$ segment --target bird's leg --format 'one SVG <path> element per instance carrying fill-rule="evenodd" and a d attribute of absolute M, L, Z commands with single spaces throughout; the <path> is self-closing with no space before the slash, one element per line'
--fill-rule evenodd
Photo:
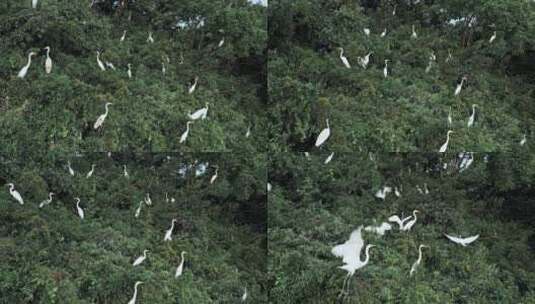
<path fill-rule="evenodd" d="M 351 276 L 346 276 L 346 278 L 344 278 L 343 284 L 340 292 L 337 298 L 337 299 L 341 299 L 339 298 L 342 297 L 343 294 L 345 294 L 344 288 L 345 290 L 346 283 L 350 277 Z"/>

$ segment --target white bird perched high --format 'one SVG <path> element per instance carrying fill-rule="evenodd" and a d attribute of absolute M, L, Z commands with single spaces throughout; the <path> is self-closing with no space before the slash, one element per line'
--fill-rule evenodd
<path fill-rule="evenodd" d="M 464 153 L 459 153 L 459 157 L 461 158 L 461 162 L 459 166 L 459 172 L 463 172 L 464 171 L 470 167 L 474 160 L 473 153 L 471 152 L 465 152 L 467 153 L 462 152 Z"/>
<path fill-rule="evenodd" d="M 493 34 L 490 38 L 489 41 L 489 43 L 493 43 L 493 42 L 496 38 L 497 37 L 497 33 L 495 30 Z"/>
<path fill-rule="evenodd" d="M 131 64 L 129 62 L 127 65 L 128 67 L 127 74 L 130 79 L 132 78 Z"/>
<path fill-rule="evenodd" d="M 180 138 L 179 143 L 184 143 L 186 141 L 189 134 L 190 128 L 190 124 L 194 123 L 192 122 L 194 121 L 188 121 L 186 125 L 186 129 L 182 134 Z"/>
<path fill-rule="evenodd" d="M 188 114 L 188 118 L 191 120 L 196 120 L 201 118 L 203 120 L 207 117 L 208 109 L 210 103 L 208 102 L 206 102 L 204 107 L 194 112 L 193 114 L 189 113 Z"/>
<path fill-rule="evenodd" d="M 388 193 L 392 192 L 392 188 L 387 186 L 382 186 L 384 187 L 380 189 L 375 193 L 375 197 L 380 199 L 385 200 Z"/>
<path fill-rule="evenodd" d="M 394 189 L 394 193 L 396 196 L 397 197 L 401 197 L 401 193 L 397 186 L 395 186 Z"/>
<path fill-rule="evenodd" d="M 465 238 L 458 237 L 454 237 L 444 233 L 445 236 L 453 242 L 454 242 L 463 246 L 464 247 L 465 247 L 479 238 L 479 234 L 477 235 Z"/>
<path fill-rule="evenodd" d="M 325 165 L 328 164 L 332 160 L 334 156 L 334 152 L 333 152 L 325 159 L 324 163 Z"/>
<path fill-rule="evenodd" d="M 225 40 L 224 36 L 219 42 L 218 44 L 218 48 L 220 48 L 224 45 L 225 41 Z"/>
<path fill-rule="evenodd" d="M 405 224 L 401 230 L 404 231 L 410 231 L 411 229 L 415 224 L 417 220 L 417 218 L 416 214 L 420 212 L 418 210 L 414 210 L 413 213 L 413 218 Z"/>
<path fill-rule="evenodd" d="M 127 303 L 130 304 L 135 304 L 136 302 L 138 290 L 138 286 L 141 284 L 143 284 L 143 282 L 139 281 L 138 280 L 135 284 L 135 288 L 134 288 L 135 290 L 133 296 L 129 302 Z"/>
<path fill-rule="evenodd" d="M 171 227 L 167 230 L 164 237 L 164 241 L 171 241 L 172 239 L 172 234 L 174 227 L 175 222 L 177 221 L 176 219 L 172 219 Z"/>
<path fill-rule="evenodd" d="M 340 59 L 346 68 L 351 68 L 351 66 L 346 56 L 344 56 L 344 49 L 341 47 L 339 48 L 340 52 L 340 56 L 339 54 Z"/>
<path fill-rule="evenodd" d="M 218 176 L 218 167 L 216 167 L 215 170 L 215 172 L 213 176 L 212 176 L 210 180 L 210 184 L 213 184 L 217 178 Z"/>
<path fill-rule="evenodd" d="M 394 222 L 398 224 L 399 226 L 399 230 L 402 231 L 403 231 L 406 220 L 407 221 L 412 217 L 410 216 L 409 216 L 403 219 L 400 219 L 398 215 L 393 215 L 388 218 L 389 223 L 390 222 Z"/>
<path fill-rule="evenodd" d="M 128 30 L 124 30 L 122 35 L 120 39 L 120 42 L 123 42 L 125 40 L 127 31 Z"/>
<path fill-rule="evenodd" d="M 148 252 L 150 251 L 145 249 L 143 252 L 143 255 L 138 257 L 133 263 L 133 266 L 137 266 L 141 264 L 147 257 L 147 252 Z"/>
<path fill-rule="evenodd" d="M 37 8 L 38 0 L 32 0 L 32 7 L 33 9 Z"/>
<path fill-rule="evenodd" d="M 369 36 L 371 32 L 369 28 L 364 28 L 363 30 L 366 36 Z"/>
<path fill-rule="evenodd" d="M 28 60 L 26 65 L 22 68 L 21 69 L 18 74 L 17 77 L 22 79 L 23 78 L 27 75 L 28 70 L 31 64 L 31 60 L 32 56 L 34 56 L 37 54 L 34 52 L 30 52 L 28 55 Z"/>
<path fill-rule="evenodd" d="M 364 245 L 364 243 L 361 232 L 362 226 L 352 232 L 348 240 L 344 244 L 337 245 L 332 248 L 331 253 L 337 257 L 343 258 L 344 265 L 338 268 L 345 270 L 347 274 L 342 287 L 341 294 L 343 293 L 347 281 L 354 275 L 355 271 L 365 266 L 369 261 L 369 249 L 376 246 L 370 244 L 366 246 L 365 253 L 365 259 L 362 261 L 360 258 L 360 254 Z"/>
<path fill-rule="evenodd" d="M 150 194 L 148 193 L 146 193 L 145 200 L 144 198 L 146 205 L 150 206 L 152 205 L 152 201 L 150 197 Z"/>
<path fill-rule="evenodd" d="M 48 197 L 49 198 L 43 201 L 39 204 L 39 208 L 41 208 L 45 206 L 46 205 L 50 204 L 52 201 L 52 196 L 55 194 L 52 192 L 50 192 Z"/>
<path fill-rule="evenodd" d="M 247 289 L 248 288 L 244 287 L 244 292 L 241 298 L 241 301 L 244 302 L 246 301 L 248 296 Z"/>
<path fill-rule="evenodd" d="M 137 208 L 135 213 L 135 217 L 138 218 L 140 214 L 142 205 L 144 202 L 142 201 L 140 201 L 138 208 Z"/>
<path fill-rule="evenodd" d="M 520 146 L 524 146 L 526 144 L 527 140 L 527 135 L 525 134 L 523 134 L 523 137 L 521 141 L 519 142 Z"/>
<path fill-rule="evenodd" d="M 412 25 L 412 31 L 411 38 L 415 39 L 419 37 L 418 36 L 415 30 L 415 27 L 416 26 Z"/>
<path fill-rule="evenodd" d="M 366 69 L 368 64 L 369 64 L 370 58 L 370 57 L 373 53 L 374 52 L 369 52 L 368 54 L 363 57 L 358 57 L 358 64 L 364 69 Z"/>
<path fill-rule="evenodd" d="M 410 272 L 410 276 L 412 276 L 416 270 L 416 269 L 420 264 L 422 260 L 422 248 L 429 248 L 429 246 L 424 245 L 420 245 L 418 251 L 419 251 L 419 255 L 417 260 L 412 266 Z"/>
<path fill-rule="evenodd" d="M 184 255 L 187 253 L 184 251 L 182 251 L 181 254 L 181 261 L 179 265 L 176 270 L 175 274 L 175 278 L 177 278 L 181 276 L 183 271 L 184 263 L 185 259 Z"/>
<path fill-rule="evenodd" d="M 388 231 L 392 229 L 392 226 L 388 223 L 384 222 L 379 226 L 368 226 L 364 228 L 364 230 L 369 232 L 373 232 L 381 236 L 382 236 Z"/>
<path fill-rule="evenodd" d="M 443 153 L 447 150 L 450 138 L 450 134 L 454 132 L 452 130 L 448 130 L 447 134 L 447 138 L 445 143 L 440 147 L 439 152 L 439 153 Z"/>
<path fill-rule="evenodd" d="M 387 34 L 387 29 L 385 28 L 384 30 L 380 35 L 381 38 L 385 37 Z"/>
<path fill-rule="evenodd" d="M 320 147 L 321 145 L 325 143 L 325 141 L 329 138 L 330 134 L 330 132 L 329 119 L 326 119 L 326 128 L 323 129 L 318 136 L 316 140 L 315 145 L 316 147 Z"/>
<path fill-rule="evenodd" d="M 115 70 L 115 65 L 114 67 L 113 63 L 106 61 L 105 64 L 107 67 L 113 70 Z"/>
<path fill-rule="evenodd" d="M 77 212 L 79 216 L 83 221 L 84 218 L 84 210 L 79 206 L 80 202 L 80 199 L 79 198 L 75 198 L 76 204 Z"/>
<path fill-rule="evenodd" d="M 383 70 L 383 74 L 386 79 L 388 75 L 388 61 L 390 60 L 386 59 L 385 61 L 385 65 Z"/>
<path fill-rule="evenodd" d="M 9 183 L 8 186 L 10 187 L 9 190 L 11 196 L 21 205 L 25 204 L 20 194 L 17 190 L 14 189 L 15 187 L 13 183 Z"/>
<path fill-rule="evenodd" d="M 461 93 L 462 87 L 464 83 L 464 82 L 468 79 L 464 76 L 461 81 L 457 86 L 454 93 L 454 96 L 458 96 Z"/>
<path fill-rule="evenodd" d="M 99 67 L 102 71 L 105 71 L 106 69 L 103 63 L 100 59 L 100 51 L 97 50 L 97 63 Z"/>
<path fill-rule="evenodd" d="M 113 104 L 111 102 L 107 102 L 105 105 L 105 113 L 99 116 L 95 122 L 94 124 L 94 128 L 95 130 L 101 128 L 108 114 L 109 110 L 109 106 Z"/>
<path fill-rule="evenodd" d="M 146 41 L 152 43 L 154 43 L 154 40 L 152 36 L 152 32 L 149 32 L 148 35 L 148 37 Z"/>
<path fill-rule="evenodd" d="M 86 178 L 90 178 L 92 176 L 96 165 L 94 164 L 91 165 L 91 170 L 87 173 Z"/>
<path fill-rule="evenodd" d="M 73 176 L 75 175 L 75 173 L 71 166 L 71 164 L 69 160 L 68 163 L 68 170 L 70 175 Z"/>
<path fill-rule="evenodd" d="M 472 113 L 470 117 L 469 118 L 467 125 L 468 128 L 472 127 L 475 121 L 475 108 L 479 105 L 475 104 L 472 104 Z"/>
<path fill-rule="evenodd" d="M 197 86 L 199 78 L 197 75 L 194 79 L 194 83 L 188 88 L 188 94 L 190 94 L 194 93 L 195 90 Z"/>
<path fill-rule="evenodd" d="M 49 54 L 50 54 L 50 47 L 48 46 L 44 48 L 46 51 L 45 69 L 46 73 L 49 74 L 50 74 L 52 70 L 52 66 L 53 64 Z"/>
<path fill-rule="evenodd" d="M 128 179 L 129 175 L 130 174 L 128 174 L 126 165 L 123 165 L 123 173 L 124 177 L 127 177 Z"/>

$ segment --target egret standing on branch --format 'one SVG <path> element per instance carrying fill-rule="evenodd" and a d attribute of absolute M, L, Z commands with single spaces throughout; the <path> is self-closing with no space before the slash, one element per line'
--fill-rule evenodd
<path fill-rule="evenodd" d="M 497 33 L 495 30 L 492 36 L 491 36 L 489 40 L 489 44 L 493 43 L 493 42 L 496 38 L 497 37 Z"/>
<path fill-rule="evenodd" d="M 419 249 L 419 255 L 417 260 L 412 266 L 410 272 L 410 276 L 412 276 L 416 270 L 416 269 L 420 264 L 422 260 L 422 248 L 429 248 L 429 246 L 424 245 L 420 245 L 418 251 Z"/>
<path fill-rule="evenodd" d="M 73 176 L 75 175 L 75 173 L 71 166 L 71 164 L 69 160 L 68 163 L 68 170 L 70 175 Z"/>
<path fill-rule="evenodd" d="M 439 153 L 443 153 L 447 150 L 450 138 L 450 134 L 454 132 L 452 130 L 448 130 L 447 134 L 447 138 L 445 143 L 440 147 L 439 152 Z"/>
<path fill-rule="evenodd" d="M 320 147 L 329 137 L 330 136 L 330 132 L 329 119 L 326 119 L 326 125 L 327 127 L 322 130 L 318 136 L 316 140 L 315 145 L 316 147 Z"/>
<path fill-rule="evenodd" d="M 97 50 L 97 63 L 99 67 L 102 71 L 105 71 L 106 69 L 103 63 L 100 59 L 100 51 Z"/>
<path fill-rule="evenodd" d="M 420 212 L 418 210 L 414 210 L 413 213 L 413 218 L 404 225 L 402 231 L 410 231 L 411 229 L 415 224 L 417 220 L 417 218 L 416 214 Z"/>
<path fill-rule="evenodd" d="M 37 8 L 38 0 L 32 0 L 32 8 L 35 9 Z"/>
<path fill-rule="evenodd" d="M 55 194 L 52 192 L 50 192 L 48 197 L 49 198 L 43 201 L 39 204 L 39 208 L 41 208 L 45 206 L 46 205 L 50 204 L 52 201 L 52 196 Z"/>
<path fill-rule="evenodd" d="M 83 221 L 84 217 L 84 211 L 79 205 L 80 203 L 80 199 L 79 198 L 75 198 L 77 211 L 79 216 Z"/>
<path fill-rule="evenodd" d="M 136 302 L 138 290 L 138 286 L 141 284 L 143 284 L 143 282 L 139 281 L 138 280 L 135 284 L 135 290 L 133 296 L 129 302 L 127 303 L 130 304 L 135 304 Z"/>
<path fill-rule="evenodd" d="M 136 210 L 135 215 L 136 218 L 138 218 L 140 214 L 142 205 L 143 203 L 143 201 L 140 201 L 139 206 Z"/>
<path fill-rule="evenodd" d="M 124 29 L 123 34 L 120 39 L 120 42 L 123 42 L 125 40 L 126 36 L 127 30 L 125 30 Z"/>
<path fill-rule="evenodd" d="M 209 105 L 209 102 L 205 102 L 205 107 L 198 110 L 193 113 L 194 114 L 188 113 L 189 120 L 196 120 L 200 118 L 201 118 L 204 120 L 207 116 L 208 109 Z"/>
<path fill-rule="evenodd" d="M 218 167 L 215 167 L 215 174 L 211 177 L 210 182 L 210 184 L 213 184 L 214 183 L 218 176 Z"/>
<path fill-rule="evenodd" d="M 183 271 L 184 263 L 185 259 L 184 255 L 187 253 L 184 251 L 182 251 L 181 254 L 181 261 L 179 265 L 176 270 L 175 274 L 175 278 L 177 278 L 181 276 Z"/>
<path fill-rule="evenodd" d="M 464 83 L 464 81 L 468 80 L 467 79 L 466 76 L 464 76 L 461 81 L 457 86 L 454 93 L 454 96 L 458 96 L 461 93 L 462 87 Z"/>
<path fill-rule="evenodd" d="M 386 79 L 388 75 L 388 61 L 390 60 L 386 59 L 385 62 L 385 66 L 383 70 L 383 74 Z"/>
<path fill-rule="evenodd" d="M 325 159 L 324 163 L 325 165 L 329 163 L 330 163 L 334 156 L 334 152 L 333 152 Z"/>
<path fill-rule="evenodd" d="M 189 94 L 195 93 L 194 92 L 197 86 L 199 78 L 197 75 L 194 79 L 194 80 L 193 84 L 189 87 L 188 91 L 188 95 Z"/>
<path fill-rule="evenodd" d="M 87 173 L 86 178 L 90 178 L 93 174 L 95 168 L 95 164 L 92 164 L 91 166 L 91 170 Z"/>
<path fill-rule="evenodd" d="M 467 125 L 468 128 L 472 127 L 475 121 L 475 109 L 478 105 L 477 104 L 473 104 L 472 107 L 472 113 L 470 117 L 469 118 Z"/>
<path fill-rule="evenodd" d="M 100 128 L 103 124 L 108 114 L 109 110 L 109 106 L 113 104 L 111 102 L 107 102 L 105 105 L 105 113 L 99 116 L 94 124 L 94 128 L 95 130 Z"/>
<path fill-rule="evenodd" d="M 27 74 L 29 68 L 31 64 L 31 58 L 37 54 L 33 52 L 30 52 L 28 55 L 28 60 L 26 65 L 22 68 L 21 69 L 18 74 L 18 78 L 24 78 Z"/>
<path fill-rule="evenodd" d="M 49 55 L 50 51 L 50 47 L 48 46 L 44 48 L 46 51 L 45 69 L 46 73 L 49 74 L 50 74 L 52 70 L 52 66 L 53 64 L 51 59 Z"/>
<path fill-rule="evenodd" d="M 180 143 L 184 143 L 186 141 L 189 134 L 190 128 L 190 124 L 194 123 L 192 122 L 194 121 L 188 121 L 187 123 L 187 127 L 185 131 L 182 134 L 180 138 L 179 144 Z"/>
<path fill-rule="evenodd" d="M 10 195 L 21 205 L 25 204 L 20 194 L 17 190 L 14 189 L 15 187 L 13 183 L 9 183 L 8 186 L 10 187 L 9 192 L 10 190 Z"/>
<path fill-rule="evenodd" d="M 346 56 L 344 56 L 344 49 L 341 47 L 339 48 L 340 52 L 340 56 L 339 54 L 340 59 L 346 68 L 351 68 L 351 66 Z"/>
<path fill-rule="evenodd" d="M 381 38 L 385 37 L 387 34 L 387 29 L 385 28 L 384 30 L 380 35 Z"/>
<path fill-rule="evenodd" d="M 164 241 L 171 241 L 172 239 L 172 234 L 174 227 L 175 222 L 177 221 L 176 219 L 172 219 L 172 223 L 170 228 L 166 231 L 164 238 Z"/>
<path fill-rule="evenodd" d="M 138 257 L 133 263 L 133 266 L 137 266 L 141 264 L 147 257 L 147 252 L 149 252 L 149 250 L 144 250 L 143 253 L 143 255 Z"/>
<path fill-rule="evenodd" d="M 412 31 L 411 38 L 415 39 L 419 37 L 418 36 L 415 30 L 415 27 L 416 26 L 412 25 Z"/>
<path fill-rule="evenodd" d="M 127 64 L 128 68 L 127 74 L 130 80 L 132 77 L 131 64 L 129 63 Z"/>
<path fill-rule="evenodd" d="M 366 69 L 368 64 L 369 64 L 370 58 L 370 57 L 373 53 L 374 52 L 369 52 L 368 54 L 363 57 L 358 57 L 358 62 L 360 66 L 364 69 Z"/>
<path fill-rule="evenodd" d="M 127 177 L 128 179 L 129 175 L 127 171 L 126 165 L 123 165 L 123 173 L 124 177 Z"/>

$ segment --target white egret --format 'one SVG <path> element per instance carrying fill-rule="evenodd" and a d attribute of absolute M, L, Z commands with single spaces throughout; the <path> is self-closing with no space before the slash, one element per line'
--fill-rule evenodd
<path fill-rule="evenodd" d="M 414 210 L 413 213 L 413 218 L 404 225 L 402 231 L 410 231 L 411 229 L 415 224 L 417 220 L 417 218 L 416 214 L 420 212 L 418 210 Z"/>
<path fill-rule="evenodd" d="M 427 183 L 424 183 L 424 194 L 427 194 L 425 195 L 429 194 L 429 191 Z"/>
<path fill-rule="evenodd" d="M 128 68 L 127 74 L 130 79 L 132 78 L 131 64 L 129 63 L 127 64 Z"/>
<path fill-rule="evenodd" d="M 176 219 L 172 219 L 171 227 L 167 230 L 164 237 L 164 241 L 171 241 L 172 239 L 172 234 L 174 227 L 175 222 L 177 221 Z"/>
<path fill-rule="evenodd" d="M 450 130 L 448 130 L 447 134 L 447 138 L 445 143 L 440 147 L 439 152 L 439 153 L 443 153 L 447 150 L 450 138 L 450 134 L 454 132 Z"/>
<path fill-rule="evenodd" d="M 149 250 L 144 250 L 143 253 L 143 255 L 138 257 L 133 263 L 133 266 L 137 266 L 141 264 L 147 257 L 147 252 L 149 252 Z"/>
<path fill-rule="evenodd" d="M 83 221 L 84 218 L 84 210 L 79 206 L 80 202 L 80 199 L 79 198 L 75 198 L 76 204 L 77 212 L 79 216 Z"/>
<path fill-rule="evenodd" d="M 267 185 L 267 189 L 266 187 L 268 193 L 269 192 L 272 190 L 272 186 L 271 183 L 268 182 Z"/>
<path fill-rule="evenodd" d="M 45 69 L 46 73 L 49 74 L 50 74 L 52 70 L 52 66 L 53 64 L 49 54 L 51 48 L 48 46 L 44 48 L 46 51 Z"/>
<path fill-rule="evenodd" d="M 32 8 L 35 9 L 37 8 L 38 0 L 32 0 Z"/>
<path fill-rule="evenodd" d="M 492 36 L 491 36 L 489 40 L 489 44 L 492 43 L 493 43 L 493 42 L 496 38 L 497 37 L 497 33 L 495 30 Z"/>
<path fill-rule="evenodd" d="M 102 71 L 105 71 L 106 69 L 103 63 L 100 59 L 100 51 L 97 50 L 97 63 L 99 67 Z"/>
<path fill-rule="evenodd" d="M 128 30 L 124 30 L 122 35 L 120 39 L 120 42 L 123 42 L 125 40 L 127 31 Z"/>
<path fill-rule="evenodd" d="M 463 172 L 464 171 L 470 167 L 474 160 L 473 153 L 469 152 L 465 152 L 467 153 L 460 153 L 459 156 L 462 159 L 460 164 L 459 167 L 459 172 Z"/>
<path fill-rule="evenodd" d="M 366 70 L 368 63 L 369 65 L 370 57 L 373 53 L 374 52 L 369 52 L 368 54 L 363 57 L 358 57 L 358 61 L 359 65 Z"/>
<path fill-rule="evenodd" d="M 215 174 L 211 177 L 210 182 L 210 184 L 213 184 L 217 178 L 218 176 L 218 167 L 216 167 L 215 172 Z"/>
<path fill-rule="evenodd" d="M 162 74 L 165 75 L 166 73 L 166 71 L 165 62 L 162 62 Z"/>
<path fill-rule="evenodd" d="M 209 102 L 206 102 L 204 107 L 194 112 L 193 114 L 189 113 L 188 114 L 188 118 L 191 120 L 196 120 L 200 118 L 203 120 L 207 117 Z"/>
<path fill-rule="evenodd" d="M 251 126 L 249 125 L 246 131 L 245 136 L 246 138 L 250 137 L 251 133 Z"/>
<path fill-rule="evenodd" d="M 152 32 L 149 32 L 148 35 L 148 37 L 146 41 L 152 43 L 154 43 L 154 40 L 152 36 Z"/>
<path fill-rule="evenodd" d="M 225 41 L 225 38 L 223 38 L 219 41 L 218 46 L 218 48 L 220 48 L 224 45 Z"/>
<path fill-rule="evenodd" d="M 346 68 L 351 68 L 351 66 L 346 56 L 344 56 L 344 49 L 340 47 L 339 49 L 340 51 L 340 56 L 339 54 L 340 59 Z"/>
<path fill-rule="evenodd" d="M 124 177 L 127 177 L 128 179 L 129 175 L 127 171 L 126 165 L 123 165 L 123 173 Z"/>
<path fill-rule="evenodd" d="M 364 230 L 369 232 L 373 232 L 381 236 L 382 236 L 388 231 L 392 229 L 392 226 L 388 223 L 384 222 L 379 226 L 368 226 L 364 228 Z"/>
<path fill-rule="evenodd" d="M 380 35 L 381 38 L 385 37 L 387 34 L 387 29 L 385 28 L 384 30 Z"/>
<path fill-rule="evenodd" d="M 333 151 L 325 160 L 324 163 L 325 165 L 329 163 L 333 159 L 334 153 Z"/>
<path fill-rule="evenodd" d="M 136 302 L 138 290 L 138 286 L 141 284 L 143 284 L 143 282 L 139 281 L 138 280 L 135 284 L 135 288 L 134 288 L 135 290 L 133 296 L 129 302 L 127 303 L 130 304 L 135 304 Z"/>
<path fill-rule="evenodd" d="M 140 201 L 138 208 L 137 208 L 135 213 L 135 217 L 138 218 L 140 214 L 142 205 L 143 203 L 143 201 Z"/>
<path fill-rule="evenodd" d="M 401 195 L 400 191 L 397 186 L 395 187 L 394 188 L 394 193 L 398 198 L 402 196 Z"/>
<path fill-rule="evenodd" d="M 337 245 L 332 248 L 331 253 L 337 257 L 343 258 L 344 265 L 338 268 L 345 270 L 348 273 L 344 281 L 340 295 L 344 293 L 345 286 L 349 279 L 354 275 L 355 271 L 365 266 L 369 261 L 369 249 L 376 246 L 370 244 L 366 246 L 365 253 L 365 259 L 362 261 L 360 258 L 360 254 L 362 250 L 364 243 L 361 232 L 362 226 L 352 232 L 349 239 L 344 244 Z"/>
<path fill-rule="evenodd" d="M 469 118 L 467 125 L 468 128 L 472 127 L 475 121 L 475 108 L 479 105 L 475 104 L 472 104 L 472 113 L 470 117 Z"/>
<path fill-rule="evenodd" d="M 22 68 L 21 69 L 18 74 L 18 78 L 24 78 L 27 74 L 29 68 L 31 64 L 31 60 L 32 56 L 34 56 L 37 54 L 34 52 L 30 52 L 28 55 L 28 60 L 26 65 Z"/>
<path fill-rule="evenodd" d="M 366 36 L 369 36 L 371 32 L 369 28 L 364 28 L 363 30 Z"/>
<path fill-rule="evenodd" d="M 68 170 L 70 175 L 73 176 L 75 175 L 75 173 L 71 166 L 71 164 L 69 160 L 68 163 Z"/>
<path fill-rule="evenodd" d="M 525 145 L 527 141 L 527 137 L 526 134 L 523 134 L 523 137 L 521 141 L 519 142 L 520 146 L 524 146 Z"/>
<path fill-rule="evenodd" d="M 111 102 L 107 102 L 105 105 L 105 113 L 99 116 L 95 122 L 94 124 L 94 128 L 95 130 L 101 128 L 108 114 L 109 110 L 109 106 L 113 104 Z"/>
<path fill-rule="evenodd" d="M 452 55 L 451 50 L 448 50 L 448 55 L 446 59 L 445 58 L 445 63 L 448 63 L 452 61 L 453 60 L 453 56 Z"/>
<path fill-rule="evenodd" d="M 9 191 L 11 196 L 21 205 L 25 204 L 20 194 L 17 190 L 14 189 L 15 187 L 13 183 L 9 183 L 8 186 L 10 187 Z"/>
<path fill-rule="evenodd" d="M 424 193 L 422 189 L 419 185 L 416 185 L 416 187 L 417 191 L 421 194 L 425 194 Z"/>
<path fill-rule="evenodd" d="M 384 186 L 384 187 L 380 189 L 375 193 L 375 197 L 379 198 L 380 199 L 384 200 L 386 199 L 386 195 L 392 191 L 392 188 L 387 186 Z"/>
<path fill-rule="evenodd" d="M 412 25 L 412 31 L 411 38 L 415 39 L 419 37 L 418 36 L 415 30 L 415 27 L 416 26 Z"/>
<path fill-rule="evenodd" d="M 454 237 L 444 233 L 445 236 L 453 242 L 454 242 L 463 246 L 464 247 L 465 247 L 479 238 L 479 234 L 477 235 L 465 238 L 458 237 Z"/>
<path fill-rule="evenodd" d="M 90 178 L 92 176 L 96 165 L 94 164 L 91 165 L 91 170 L 87 173 L 86 178 Z"/>
<path fill-rule="evenodd" d="M 396 14 L 396 8 L 395 6 L 392 12 L 392 15 L 395 16 Z"/>
<path fill-rule="evenodd" d="M 184 255 L 187 253 L 184 251 L 182 251 L 181 254 L 181 261 L 179 265 L 176 270 L 175 274 L 175 278 L 177 278 L 181 276 L 183 271 L 183 268 L 185 259 Z"/>
<path fill-rule="evenodd" d="M 113 63 L 106 61 L 105 63 L 107 67 L 113 70 L 116 70 L 114 65 L 113 64 Z"/>
<path fill-rule="evenodd" d="M 50 204 L 52 201 L 52 196 L 55 194 L 52 192 L 50 192 L 48 197 L 49 198 L 43 201 L 39 204 L 39 208 L 41 208 L 45 206 L 46 205 Z"/>
<path fill-rule="evenodd" d="M 448 124 L 450 127 L 452 124 L 452 110 L 451 106 L 450 106 L 447 118 Z"/>
<path fill-rule="evenodd" d="M 403 219 L 400 219 L 398 215 L 393 215 L 388 218 L 389 223 L 390 222 L 394 222 L 398 224 L 399 226 L 399 230 L 402 231 L 403 231 L 406 220 L 407 221 L 412 217 L 410 216 Z"/>
<path fill-rule="evenodd" d="M 326 125 L 327 127 L 322 130 L 318 136 L 316 140 L 315 145 L 316 147 L 320 147 L 321 145 L 325 143 L 325 142 L 329 137 L 331 132 L 330 129 L 329 123 L 329 119 L 326 119 Z"/>
<path fill-rule="evenodd" d="M 247 289 L 245 286 L 244 291 L 244 292 L 241 298 L 241 301 L 244 302 L 246 301 L 248 296 Z"/>
<path fill-rule="evenodd" d="M 192 122 L 194 121 L 188 121 L 187 123 L 187 127 L 185 131 L 182 134 L 180 138 L 179 144 L 180 143 L 184 143 L 186 140 L 189 134 L 190 128 L 190 124 L 194 123 Z"/>
<path fill-rule="evenodd" d="M 194 80 L 194 83 L 190 86 L 188 90 L 188 94 L 190 94 L 194 93 L 195 90 L 197 86 L 199 77 L 197 75 Z"/>
<path fill-rule="evenodd" d="M 390 60 L 386 59 L 385 61 L 385 65 L 383 70 L 383 74 L 386 79 L 388 75 L 388 61 Z"/>
<path fill-rule="evenodd" d="M 466 77 L 463 77 L 461 81 L 457 86 L 454 93 L 454 96 L 458 96 L 461 93 L 462 87 L 464 83 L 467 79 Z"/>
<path fill-rule="evenodd" d="M 146 193 L 145 202 L 148 206 L 151 206 L 152 205 L 152 201 L 150 197 L 150 194 L 148 193 Z"/>
<path fill-rule="evenodd" d="M 422 260 L 422 248 L 429 248 L 429 246 L 424 245 L 420 245 L 418 251 L 419 249 L 419 255 L 417 260 L 412 266 L 410 272 L 410 276 L 412 276 L 416 270 L 416 269 L 420 264 Z"/>

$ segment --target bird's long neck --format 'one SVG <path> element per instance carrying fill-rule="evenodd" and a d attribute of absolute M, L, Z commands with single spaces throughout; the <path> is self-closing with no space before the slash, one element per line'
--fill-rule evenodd
<path fill-rule="evenodd" d="M 343 57 L 344 51 L 344 50 L 342 47 L 340 50 L 340 57 Z"/>
<path fill-rule="evenodd" d="M 14 190 L 14 185 L 10 185 L 10 192 L 13 192 Z"/>
<path fill-rule="evenodd" d="M 172 223 L 170 230 L 172 231 L 174 229 L 174 225 L 175 223 L 173 220 Z"/>
<path fill-rule="evenodd" d="M 47 54 L 46 52 L 47 58 L 50 58 L 49 53 L 50 53 L 50 49 L 48 47 L 47 50 Z"/>
<path fill-rule="evenodd" d="M 422 247 L 419 247 L 419 254 L 418 261 L 420 262 L 422 258 Z"/>
<path fill-rule="evenodd" d="M 109 104 L 106 104 L 105 107 L 105 114 L 103 115 L 107 115 L 109 110 L 108 106 L 109 108 Z"/>
<path fill-rule="evenodd" d="M 368 263 L 369 261 L 369 251 L 371 247 L 366 247 L 365 254 L 365 259 L 363 263 L 364 265 Z"/>
<path fill-rule="evenodd" d="M 187 130 L 185 130 L 189 132 L 190 127 L 190 123 L 188 121 L 187 126 Z"/>
<path fill-rule="evenodd" d="M 182 253 L 181 256 L 181 265 L 185 264 L 184 263 L 184 253 Z"/>
<path fill-rule="evenodd" d="M 30 66 L 32 57 L 32 54 L 30 54 L 29 53 L 28 58 L 27 66 Z"/>

